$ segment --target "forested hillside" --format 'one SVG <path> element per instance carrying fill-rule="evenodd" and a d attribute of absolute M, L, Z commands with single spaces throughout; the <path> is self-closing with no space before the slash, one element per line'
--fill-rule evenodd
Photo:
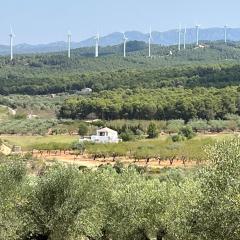
<path fill-rule="evenodd" d="M 60 111 L 60 116 L 63 118 L 68 118 L 79 119 L 86 118 L 89 114 L 94 113 L 98 118 L 110 120 L 111 119 L 145 119 L 149 120 L 156 119 L 160 120 L 179 119 L 183 119 L 188 122 L 191 119 L 197 118 L 210 120 L 211 119 L 219 118 L 223 119 L 226 114 L 240 114 L 240 91 L 238 87 L 227 87 L 222 89 L 210 88 L 194 88 L 193 90 L 180 88 L 165 88 L 157 90 L 148 89 L 130 90 L 125 90 L 121 89 L 113 91 L 105 91 L 95 94 L 88 98 L 83 97 L 71 98 L 65 101 Z"/>
<path fill-rule="evenodd" d="M 145 43 L 139 42 L 128 42 L 128 56 L 125 60 L 122 56 L 122 45 L 100 49 L 100 58 L 97 59 L 93 58 L 94 48 L 85 48 L 74 50 L 70 60 L 66 57 L 66 53 L 35 55 L 17 56 L 12 63 L 5 57 L 0 58 L 0 94 L 10 94 L 15 93 L 35 95 L 36 94 L 45 94 L 79 90 L 85 87 L 93 88 L 94 91 L 109 90 L 117 88 L 134 88 L 138 87 L 149 88 L 174 87 L 183 87 L 208 86 L 223 87 L 229 85 L 238 85 L 240 77 L 239 65 L 240 55 L 240 47 L 239 43 L 234 43 L 226 45 L 220 42 L 212 43 L 206 43 L 204 48 L 196 48 L 192 45 L 188 45 L 186 51 L 178 52 L 176 46 L 169 47 L 153 46 L 153 55 L 152 59 L 146 58 L 147 52 L 147 47 Z"/>

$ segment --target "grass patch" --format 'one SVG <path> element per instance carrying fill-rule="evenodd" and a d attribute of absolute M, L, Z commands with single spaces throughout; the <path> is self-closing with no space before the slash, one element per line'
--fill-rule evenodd
<path fill-rule="evenodd" d="M 4 140 L 11 144 L 12 145 L 17 145 L 21 146 L 24 151 L 32 150 L 34 147 L 34 145 L 45 144 L 51 143 L 54 142 L 64 144 L 64 143 L 68 144 L 79 139 L 79 137 L 77 136 L 64 135 L 48 136 L 18 136 L 14 135 L 12 136 L 4 136 L 0 137 L 0 139 Z"/>
<path fill-rule="evenodd" d="M 0 106 L 0 121 L 8 118 L 9 116 L 8 115 L 8 111 L 7 107 L 3 106 Z"/>
<path fill-rule="evenodd" d="M 187 141 L 174 143 L 172 141 L 168 135 L 161 136 L 156 139 L 147 139 L 129 142 L 124 142 L 117 144 L 96 144 L 86 143 L 86 150 L 88 154 L 95 155 L 110 157 L 117 157 L 124 156 L 137 159 L 158 158 L 165 160 L 170 159 L 174 157 L 178 159 L 184 158 L 188 161 L 193 160 L 201 162 L 207 159 L 203 150 L 206 146 L 214 143 L 219 140 L 220 141 L 224 139 L 233 137 L 234 134 L 212 134 L 207 135 L 199 134 L 193 139 Z M 6 141 L 12 145 L 17 145 L 21 146 L 24 151 L 32 150 L 34 146 L 38 146 L 42 144 L 47 144 L 56 143 L 69 145 L 73 142 L 78 140 L 80 138 L 77 136 L 64 135 L 44 136 L 25 136 L 14 135 L 10 136 L 1 136 L 0 139 Z"/>

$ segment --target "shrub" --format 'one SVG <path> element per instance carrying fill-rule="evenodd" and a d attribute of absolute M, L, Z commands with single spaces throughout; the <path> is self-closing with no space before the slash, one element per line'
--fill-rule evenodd
<path fill-rule="evenodd" d="M 131 141 L 135 139 L 135 138 L 134 134 L 131 130 L 127 129 L 125 131 L 120 134 L 120 138 L 121 137 L 123 141 Z"/>
<path fill-rule="evenodd" d="M 148 138 L 157 138 L 159 134 L 157 128 L 156 124 L 154 123 L 150 123 L 148 127 L 147 134 L 148 134 Z"/>
<path fill-rule="evenodd" d="M 79 124 L 79 127 L 78 132 L 80 136 L 82 136 L 87 135 L 88 131 L 88 127 L 86 123 L 82 122 Z"/>
<path fill-rule="evenodd" d="M 209 130 L 210 126 L 208 124 L 206 120 L 198 119 L 194 120 L 191 120 L 187 125 L 192 128 L 195 132 L 199 132 L 203 131 L 204 132 L 208 130 Z"/>
<path fill-rule="evenodd" d="M 185 127 L 184 127 L 180 130 L 179 135 L 181 135 L 187 138 L 188 139 L 192 139 L 195 135 L 195 133 L 194 133 L 192 128 L 188 126 L 187 126 Z"/>
<path fill-rule="evenodd" d="M 20 120 L 28 118 L 27 117 L 27 115 L 23 113 L 17 113 L 14 117 L 16 120 Z"/>
<path fill-rule="evenodd" d="M 72 143 L 71 146 L 72 149 L 75 150 L 81 151 L 83 153 L 85 150 L 86 149 L 85 144 L 78 141 L 76 141 Z"/>
<path fill-rule="evenodd" d="M 121 173 L 124 171 L 124 164 L 122 162 L 118 161 L 114 164 L 113 169 L 115 169 L 116 172 L 120 174 Z"/>
<path fill-rule="evenodd" d="M 105 121 L 99 120 L 97 121 L 93 121 L 91 124 L 91 125 L 99 127 L 104 127 L 106 125 Z"/>
<path fill-rule="evenodd" d="M 180 129 L 184 126 L 184 120 L 170 120 L 169 122 L 168 120 L 166 131 L 170 133 L 178 133 Z"/>
<path fill-rule="evenodd" d="M 222 120 L 211 120 L 210 122 L 209 120 L 209 124 L 211 128 L 212 133 L 213 132 L 222 132 L 225 128 L 226 130 L 226 122 Z"/>
<path fill-rule="evenodd" d="M 178 134 L 177 135 L 173 135 L 171 138 L 173 142 L 177 142 L 184 141 L 187 139 L 182 135 Z"/>

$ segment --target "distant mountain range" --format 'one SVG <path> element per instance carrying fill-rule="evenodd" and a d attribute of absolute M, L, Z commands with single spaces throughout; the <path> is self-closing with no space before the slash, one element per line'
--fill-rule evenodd
<path fill-rule="evenodd" d="M 15 54 L 21 54 L 44 53 L 64 51 L 67 49 L 67 43 L 63 41 L 54 42 L 55 43 L 33 45 L 27 44 L 19 44 L 14 46 L 14 50 Z M 178 43 L 178 29 L 163 32 L 159 32 L 155 31 L 152 33 L 153 43 L 161 45 L 174 45 Z M 224 28 L 209 28 L 207 29 L 200 29 L 199 38 L 202 41 L 216 41 L 224 39 Z M 100 46 L 112 46 L 117 45 L 122 43 L 123 39 L 123 34 L 119 32 L 116 32 L 100 38 Z M 141 41 L 148 42 L 148 34 L 143 33 L 136 31 L 129 31 L 125 33 L 129 41 Z M 72 42 L 72 49 L 83 47 L 91 47 L 95 45 L 94 37 L 93 37 L 80 42 Z M 240 41 L 240 28 L 233 28 L 228 30 L 228 41 Z M 196 30 L 193 28 L 188 28 L 186 38 L 186 43 L 194 43 L 196 40 Z M 9 55 L 9 46 L 4 45 L 0 45 L 0 55 Z"/>

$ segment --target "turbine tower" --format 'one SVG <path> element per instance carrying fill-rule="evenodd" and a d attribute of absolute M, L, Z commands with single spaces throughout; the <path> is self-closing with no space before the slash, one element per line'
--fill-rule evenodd
<path fill-rule="evenodd" d="M 152 30 L 150 26 L 149 36 L 148 40 L 149 48 L 149 52 L 148 57 L 151 58 L 151 48 L 152 34 Z"/>
<path fill-rule="evenodd" d="M 224 28 L 224 40 L 226 44 L 227 42 L 227 37 L 228 25 L 225 25 Z"/>
<path fill-rule="evenodd" d="M 68 58 L 71 58 L 71 40 L 72 36 L 71 31 L 68 31 Z"/>
<path fill-rule="evenodd" d="M 124 46 L 124 58 L 126 58 L 126 46 L 128 39 L 125 34 L 125 32 L 123 32 L 123 36 Z"/>
<path fill-rule="evenodd" d="M 181 34 L 182 30 L 181 25 L 179 25 L 178 34 L 178 51 L 181 51 Z"/>
<path fill-rule="evenodd" d="M 98 58 L 99 54 L 99 46 L 100 36 L 98 32 L 95 37 L 96 42 L 95 51 L 95 57 Z"/>
<path fill-rule="evenodd" d="M 13 31 L 12 27 L 10 27 L 10 32 L 9 36 L 10 38 L 10 59 L 12 62 L 13 58 L 13 40 L 15 37 L 15 35 Z"/>
<path fill-rule="evenodd" d="M 196 25 L 196 45 L 199 46 L 199 33 L 200 25 Z"/>
<path fill-rule="evenodd" d="M 184 42 L 184 51 L 186 48 L 186 40 L 187 28 L 185 26 L 184 33 L 184 40 L 183 38 Z"/>

